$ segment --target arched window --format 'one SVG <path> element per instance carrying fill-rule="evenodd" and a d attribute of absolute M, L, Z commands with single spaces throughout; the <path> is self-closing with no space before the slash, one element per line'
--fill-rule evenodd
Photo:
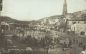
<path fill-rule="evenodd" d="M 76 21 L 71 22 L 74 24 L 76 24 Z"/>
<path fill-rule="evenodd" d="M 83 31 L 79 34 L 81 35 L 85 35 L 85 32 Z"/>

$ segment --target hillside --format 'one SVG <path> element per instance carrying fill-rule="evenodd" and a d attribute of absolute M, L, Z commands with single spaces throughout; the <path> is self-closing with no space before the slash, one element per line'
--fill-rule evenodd
<path fill-rule="evenodd" d="M 86 10 L 82 11 L 80 11 L 72 13 L 68 13 L 66 16 L 66 18 L 73 20 L 78 20 L 76 19 L 82 20 L 86 20 Z M 37 20 L 41 22 L 39 23 L 50 24 L 54 24 L 58 22 L 60 20 L 58 19 L 63 19 L 65 17 L 62 15 L 53 15 L 55 16 L 46 17 L 39 20 Z"/>
<path fill-rule="evenodd" d="M 54 23 L 58 22 L 59 19 L 64 17 L 62 16 L 64 15 L 56 15 L 54 16 L 46 17 L 39 20 L 41 24 L 42 23 L 47 24 L 45 23 L 50 24 L 56 24 Z"/>
<path fill-rule="evenodd" d="M 9 23 L 13 22 L 17 22 L 18 20 L 10 18 L 11 17 L 5 16 L 0 16 L 0 21 L 4 21 Z"/>
<path fill-rule="evenodd" d="M 0 16 L 0 21 L 4 21 L 8 23 L 14 23 L 23 24 L 27 24 L 33 22 L 31 21 L 23 21 L 17 20 L 7 16 Z"/>
<path fill-rule="evenodd" d="M 53 16 L 47 17 L 40 19 L 36 21 L 22 21 L 11 18 L 7 16 L 0 16 L 0 21 L 5 21 L 9 23 L 13 23 L 26 24 L 33 24 L 31 25 L 40 24 L 54 24 L 60 21 L 59 20 L 59 19 L 63 19 L 65 17 L 62 15 L 55 15 Z M 82 11 L 80 11 L 72 13 L 68 13 L 66 17 L 67 18 L 73 20 L 78 20 L 76 19 L 82 20 L 86 20 L 86 10 Z"/>

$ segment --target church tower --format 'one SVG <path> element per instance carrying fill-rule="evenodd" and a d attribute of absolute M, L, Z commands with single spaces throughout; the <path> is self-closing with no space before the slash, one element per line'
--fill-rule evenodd
<path fill-rule="evenodd" d="M 67 12 L 68 14 L 67 9 L 67 0 L 64 0 L 63 9 L 63 13 L 62 13 L 64 17 L 65 22 L 64 31 L 65 33 L 67 30 L 67 25 L 68 21 L 67 23 L 68 19 L 66 18 Z"/>
<path fill-rule="evenodd" d="M 67 2 L 68 1 L 64 0 L 63 9 L 63 16 L 66 16 L 67 12 Z"/>

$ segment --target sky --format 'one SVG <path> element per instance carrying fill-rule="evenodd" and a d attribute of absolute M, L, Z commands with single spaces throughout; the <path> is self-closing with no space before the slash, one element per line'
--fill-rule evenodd
<path fill-rule="evenodd" d="M 19 20 L 24 20 L 28 21 L 33 20 L 37 20 L 42 18 L 51 16 L 56 15 L 61 15 L 62 13 L 63 8 L 63 4 L 64 0 L 3 0 L 3 8 L 2 15 L 11 17 L 12 18 Z M 67 2 L 68 8 L 67 8 L 69 13 L 75 12 L 78 11 L 86 10 L 86 0 L 67 0 Z"/>

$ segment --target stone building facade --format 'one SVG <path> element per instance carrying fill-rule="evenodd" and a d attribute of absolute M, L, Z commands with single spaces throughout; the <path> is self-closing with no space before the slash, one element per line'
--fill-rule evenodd
<path fill-rule="evenodd" d="M 82 35 L 86 35 L 86 20 L 80 20 L 76 19 L 78 20 L 70 20 L 68 21 L 68 25 L 69 31 L 72 31 L 76 33 L 77 34 Z"/>

